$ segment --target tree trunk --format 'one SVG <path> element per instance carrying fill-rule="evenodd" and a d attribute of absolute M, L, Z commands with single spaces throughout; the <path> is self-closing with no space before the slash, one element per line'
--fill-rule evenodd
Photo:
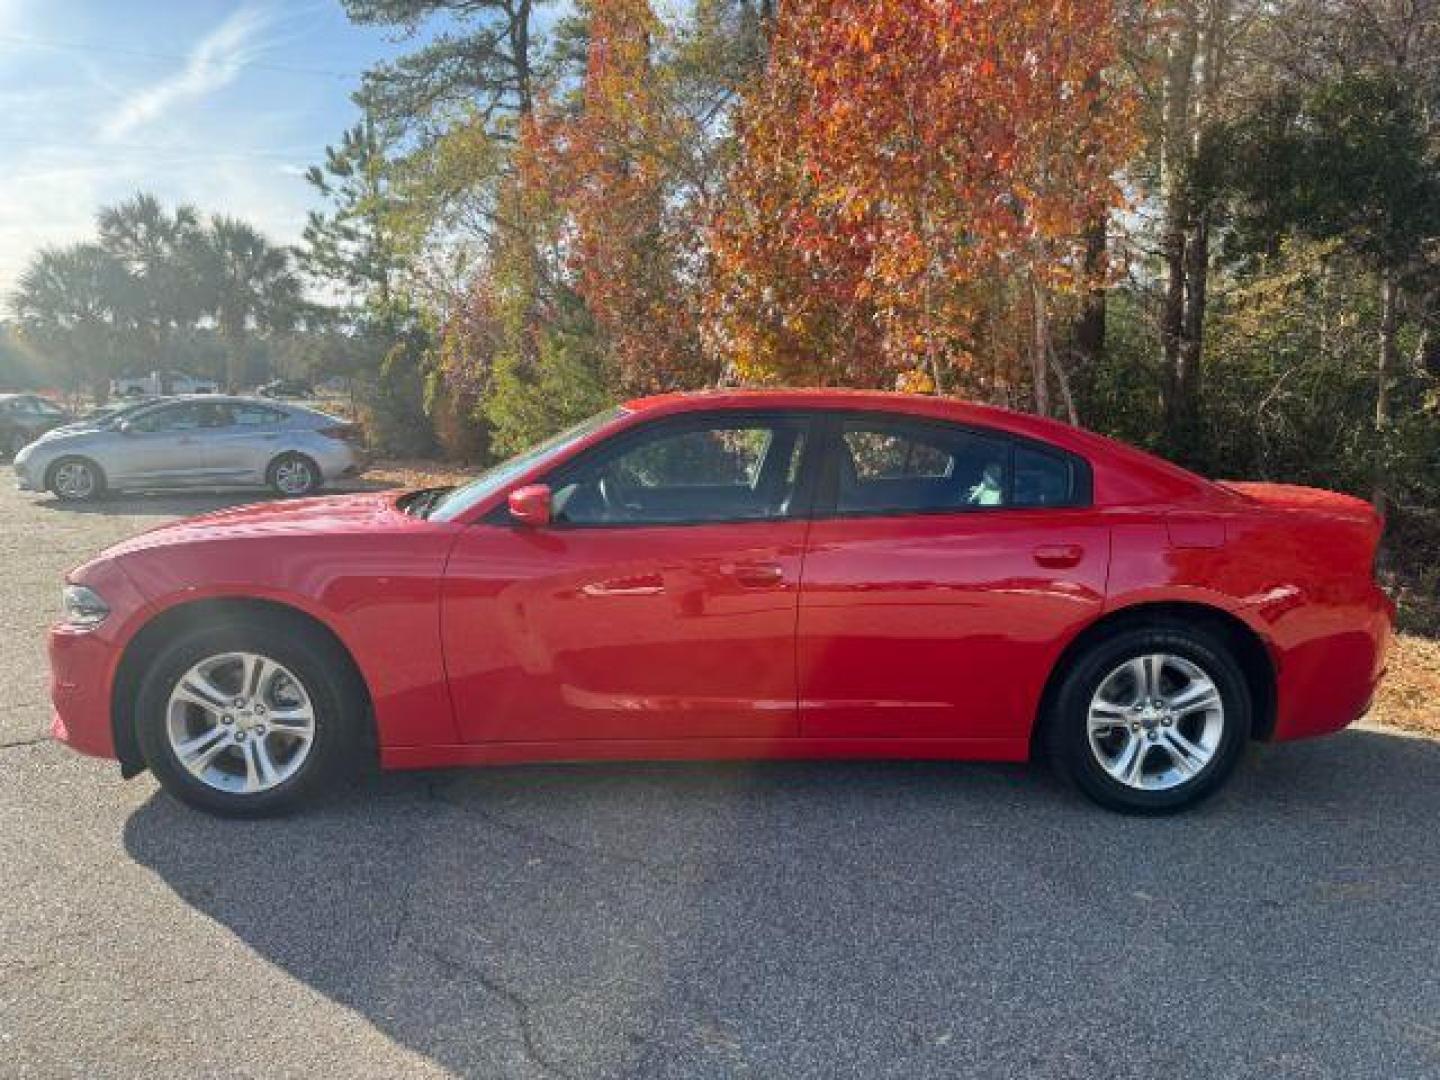
<path fill-rule="evenodd" d="M 1437 320 L 1440 316 L 1436 309 L 1440 296 L 1440 291 L 1431 291 L 1424 294 L 1415 305 L 1415 317 L 1421 327 L 1413 355 L 1413 368 L 1417 374 L 1427 375 L 1432 378 L 1440 378 L 1440 334 L 1437 330 Z"/>
<path fill-rule="evenodd" d="M 1034 384 L 1035 411 L 1038 415 L 1048 417 L 1050 413 L 1050 403 L 1048 377 L 1050 338 L 1048 319 L 1043 289 L 1038 279 L 1032 273 L 1030 278 L 1032 309 L 1032 326 L 1031 361 Z"/>
<path fill-rule="evenodd" d="M 1209 210 L 1203 210 L 1198 214 L 1185 239 L 1184 277 L 1185 282 L 1181 337 L 1179 343 L 1176 372 L 1177 394 L 1174 434 L 1180 447 L 1194 447 L 1199 421 L 1204 320 L 1207 301 L 1208 273 Z"/>
<path fill-rule="evenodd" d="M 1163 220 L 1160 245 L 1165 271 L 1165 287 L 1160 320 L 1162 352 L 1160 378 L 1161 405 L 1167 426 L 1180 413 L 1179 386 L 1180 349 L 1184 326 L 1186 260 L 1185 241 L 1190 209 L 1191 96 L 1198 36 L 1194 18 L 1183 16 L 1167 47 L 1163 88 L 1160 179 Z"/>
<path fill-rule="evenodd" d="M 530 56 L 530 23 L 532 15 L 532 0 L 520 0 L 512 25 L 512 51 L 516 72 L 518 99 L 518 109 L 521 116 L 528 116 L 532 109 L 533 99 L 533 69 Z"/>
<path fill-rule="evenodd" d="M 1393 268 L 1387 266 L 1381 269 L 1380 295 L 1381 309 L 1377 373 L 1377 386 L 1374 425 L 1375 429 L 1373 504 L 1379 512 L 1384 513 L 1386 503 L 1385 438 L 1390 421 L 1390 379 L 1394 370 L 1397 351 L 1397 327 L 1398 289 Z"/>
<path fill-rule="evenodd" d="M 1080 313 L 1073 327 L 1073 349 L 1077 366 L 1083 369 L 1094 369 L 1103 359 L 1105 341 L 1107 306 L 1107 291 L 1103 277 L 1107 244 L 1107 218 L 1102 214 L 1093 221 L 1086 231 L 1086 248 L 1084 262 L 1086 279 L 1089 284 Z"/>
<path fill-rule="evenodd" d="M 1219 100 L 1233 0 L 1210 0 L 1179 11 L 1180 24 L 1168 50 L 1164 91 L 1161 168 L 1164 221 L 1161 244 L 1167 277 L 1161 321 L 1162 345 L 1161 397 L 1167 440 L 1174 451 L 1192 446 L 1199 415 L 1200 376 L 1208 275 L 1208 194 L 1195 189 L 1196 170 L 1206 149 L 1205 143 Z"/>

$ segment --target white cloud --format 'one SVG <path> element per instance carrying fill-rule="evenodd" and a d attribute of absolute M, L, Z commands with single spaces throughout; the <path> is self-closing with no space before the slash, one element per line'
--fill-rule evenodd
<path fill-rule="evenodd" d="M 254 56 L 254 39 L 270 22 L 270 16 L 257 8 L 242 8 L 222 22 L 191 49 L 184 67 L 173 75 L 152 84 L 126 98 L 104 121 L 100 129 L 101 138 L 112 142 L 120 140 L 139 128 L 161 118 L 175 105 L 205 96 L 228 85 L 237 78 L 244 63 Z"/>

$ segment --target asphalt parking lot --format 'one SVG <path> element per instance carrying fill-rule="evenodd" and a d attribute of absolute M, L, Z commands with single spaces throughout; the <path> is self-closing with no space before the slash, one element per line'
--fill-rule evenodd
<path fill-rule="evenodd" d="M 43 643 L 64 569 L 136 529 L 228 501 L 205 496 L 115 500 L 80 512 L 10 488 L 0 486 L 0 553 L 5 575 L 0 673 L 0 1076 L 927 1077 L 1408 1077 L 1440 1074 L 1440 744 L 1364 727 L 1324 741 L 1252 751 L 1230 790 L 1194 814 L 1169 820 L 1127 820 L 1090 807 L 1039 772 L 1017 767 L 886 763 L 572 766 L 368 778 L 302 817 L 276 822 L 222 823 L 177 806 L 146 776 L 124 783 L 113 764 L 82 758 L 49 742 Z"/>

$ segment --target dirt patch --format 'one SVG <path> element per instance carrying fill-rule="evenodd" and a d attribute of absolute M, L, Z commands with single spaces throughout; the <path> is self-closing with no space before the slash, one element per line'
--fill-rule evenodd
<path fill-rule="evenodd" d="M 480 467 L 449 466 L 445 464 L 427 460 L 385 459 L 372 462 L 366 469 L 362 477 L 368 485 L 390 488 L 417 488 L 461 484 L 482 472 Z"/>
<path fill-rule="evenodd" d="M 1392 648 L 1388 672 L 1380 688 L 1370 719 L 1376 722 L 1440 737 L 1440 639 L 1403 634 L 1397 637 Z"/>

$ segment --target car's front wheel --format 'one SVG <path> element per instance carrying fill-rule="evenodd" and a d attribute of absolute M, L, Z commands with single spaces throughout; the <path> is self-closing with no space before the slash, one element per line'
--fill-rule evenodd
<path fill-rule="evenodd" d="M 1076 658 L 1064 676 L 1047 721 L 1050 755 L 1062 772 L 1094 800 L 1110 808 L 1135 813 L 1167 813 L 1185 808 L 1214 792 L 1231 774 L 1249 736 L 1253 704 L 1246 678 L 1223 641 L 1205 628 L 1175 622 L 1132 627 L 1099 641 Z"/>
<path fill-rule="evenodd" d="M 225 816 L 264 816 L 288 811 L 321 788 L 355 742 L 354 721 L 359 711 L 354 691 L 345 676 L 349 666 L 337 646 L 322 635 L 277 619 L 239 620 L 176 638 L 158 652 L 142 679 L 137 704 L 137 735 L 147 763 L 167 792 L 192 805 Z"/>
<path fill-rule="evenodd" d="M 47 487 L 60 500 L 70 502 L 88 502 L 99 498 L 105 491 L 105 478 L 99 467 L 88 459 L 77 457 L 66 457 L 57 462 L 50 468 L 47 478 Z"/>

